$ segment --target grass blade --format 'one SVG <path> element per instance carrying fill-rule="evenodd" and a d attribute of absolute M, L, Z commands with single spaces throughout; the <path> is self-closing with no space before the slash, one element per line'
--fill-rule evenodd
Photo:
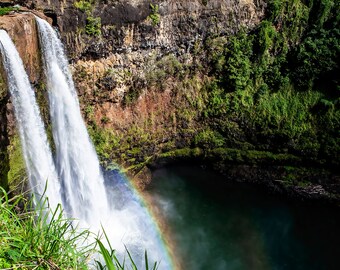
<path fill-rule="evenodd" d="M 108 269 L 109 270 L 116 270 L 116 267 L 115 267 L 108 251 L 104 246 L 100 240 L 98 239 L 96 240 L 99 246 L 101 252 L 105 261 L 106 265 Z"/>
<path fill-rule="evenodd" d="M 145 269 L 148 270 L 149 270 L 148 259 L 147 255 L 147 251 L 145 249 Z"/>
<path fill-rule="evenodd" d="M 138 270 L 136 265 L 133 260 L 131 255 L 126 246 L 124 244 L 127 253 L 129 257 L 130 261 L 132 264 L 134 270 Z"/>

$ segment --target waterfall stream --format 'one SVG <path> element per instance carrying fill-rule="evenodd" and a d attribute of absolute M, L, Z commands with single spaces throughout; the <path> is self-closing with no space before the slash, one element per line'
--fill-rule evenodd
<path fill-rule="evenodd" d="M 160 269 L 171 269 L 171 264 L 166 250 L 162 242 L 156 226 L 140 200 L 128 183 L 121 179 L 103 179 L 97 155 L 88 135 L 85 124 L 82 118 L 77 95 L 62 44 L 53 28 L 44 20 L 36 18 L 39 32 L 40 44 L 47 81 L 53 137 L 56 148 L 56 160 L 57 168 L 61 181 L 63 205 L 70 216 L 79 219 L 82 225 L 90 227 L 95 232 L 99 230 L 102 224 L 119 257 L 123 258 L 126 246 L 133 257 L 138 267 L 142 268 L 144 257 L 144 251 L 147 250 L 151 261 L 161 261 Z M 106 181 L 110 185 L 105 185 Z"/>
<path fill-rule="evenodd" d="M 86 225 L 99 229 L 103 218 L 109 210 L 107 198 L 103 178 L 96 153 L 88 135 L 84 122 L 81 115 L 76 92 L 73 83 L 68 67 L 67 61 L 63 51 L 63 47 L 55 32 L 47 22 L 41 19 L 37 18 L 39 33 L 45 73 L 46 74 L 53 136 L 56 148 L 56 167 L 62 181 L 64 208 L 69 215 L 82 221 L 87 223 Z"/>
<path fill-rule="evenodd" d="M 22 61 L 16 48 L 6 31 L 0 29 L 0 48 L 2 56 L 3 65 L 6 72 L 9 91 L 11 94 L 11 98 L 14 108 L 18 128 L 21 141 L 23 154 L 27 170 L 29 180 L 32 191 L 36 195 L 36 199 L 39 200 L 41 195 L 45 194 L 48 198 L 51 209 L 55 209 L 58 203 L 61 203 L 60 190 L 60 186 L 56 170 L 54 165 L 43 122 L 40 115 L 33 88 L 31 86 Z"/>

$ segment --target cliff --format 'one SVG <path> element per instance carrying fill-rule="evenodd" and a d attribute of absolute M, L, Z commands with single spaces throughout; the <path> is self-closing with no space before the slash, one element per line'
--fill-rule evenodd
<path fill-rule="evenodd" d="M 206 3 L 199 1 L 180 2 L 176 1 L 157 1 L 153 3 L 157 10 L 152 9 L 150 1 L 82 1 L 91 4 L 88 9 L 76 7 L 75 1 L 16 1 L 0 0 L 0 7 L 9 7 L 17 4 L 21 6 L 19 10 L 12 11 L 8 14 L 0 17 L 0 27 L 9 33 L 17 47 L 32 83 L 37 89 L 42 90 L 44 83 L 40 60 L 38 39 L 33 13 L 50 20 L 59 30 L 69 56 L 72 61 L 84 112 L 88 121 L 102 126 L 105 121 L 110 130 L 130 131 L 131 125 L 141 125 L 158 111 L 158 115 L 154 129 L 159 129 L 164 132 L 163 123 L 167 123 L 174 110 L 169 92 L 159 93 L 152 91 L 135 106 L 128 107 L 124 105 L 130 96 L 134 96 L 133 89 L 140 93 L 145 90 L 147 73 L 153 73 L 149 70 L 161 57 L 175 54 L 179 57 L 188 57 L 193 47 L 200 43 L 209 36 L 234 33 L 241 26 L 252 28 L 259 22 L 264 13 L 264 4 L 261 0 L 254 3 L 250 1 L 226 1 L 210 1 Z M 8 155 L 6 149 L 8 142 L 8 132 L 12 138 L 15 134 L 13 110 L 4 84 L 1 92 L 2 108 L 2 142 L 3 166 L 1 170 L 5 176 L 8 169 Z M 88 17 L 97 19 L 101 18 L 100 35 L 88 34 Z M 37 91 L 39 103 L 43 105 L 44 119 L 48 118 L 43 92 Z M 157 22 L 151 19 L 153 12 L 156 17 Z"/>
<path fill-rule="evenodd" d="M 339 96 L 336 91 L 339 84 L 336 75 L 339 69 L 338 19 L 339 4 L 333 1 L 328 6 L 321 1 L 229 0 L 156 1 L 136 0 L 85 0 L 77 1 L 63 0 L 32 0 L 28 1 L 4 1 L 44 13 L 59 30 L 70 60 L 70 67 L 77 85 L 82 111 L 97 150 L 104 165 L 118 163 L 134 174 L 146 174 L 145 168 L 176 161 L 198 161 L 235 176 L 235 171 L 231 166 L 248 166 L 249 175 L 239 175 L 244 179 L 262 182 L 266 179 L 280 179 L 285 186 L 302 188 L 302 194 L 322 183 L 322 190 L 316 194 L 337 193 L 340 184 L 337 171 L 339 152 Z M 39 53 L 29 53 L 23 56 L 32 81 L 40 90 L 44 88 L 38 63 Z M 32 27 L 32 35 L 17 40 L 19 49 L 30 47 L 24 42 L 35 43 L 31 38 L 37 36 Z M 0 22 L 6 21 L 9 16 L 2 16 Z M 276 167 L 277 174 L 267 170 Z M 47 123 L 47 110 L 43 108 Z M 41 94 L 40 103 L 45 103 Z"/>
<path fill-rule="evenodd" d="M 236 0 L 220 1 L 216 0 L 202 1 L 198 0 L 192 1 L 158 1 L 136 0 L 119 1 L 115 0 L 99 1 L 60 1 L 56 0 L 48 1 L 34 0 L 36 1 L 22 1 L 22 5 L 42 11 L 53 19 L 53 24 L 59 27 L 70 57 L 75 60 L 82 57 L 99 58 L 115 53 L 134 51 L 148 50 L 159 48 L 164 52 L 180 52 L 188 50 L 194 45 L 196 40 L 201 40 L 211 35 L 222 35 L 234 33 L 242 26 L 249 28 L 259 23 L 264 14 L 265 3 L 261 0 Z M 99 19 L 101 35 L 95 35 L 91 28 L 97 28 L 94 19 Z M 149 5 L 153 3 L 154 9 Z M 91 35 L 83 35 L 89 33 Z"/>

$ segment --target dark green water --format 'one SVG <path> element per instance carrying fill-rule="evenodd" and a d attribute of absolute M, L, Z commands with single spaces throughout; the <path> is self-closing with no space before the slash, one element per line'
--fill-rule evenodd
<path fill-rule="evenodd" d="M 270 194 L 266 191 L 257 187 L 241 184 L 226 184 L 223 180 L 223 176 L 194 167 L 171 167 L 154 172 L 153 183 L 149 191 L 153 198 L 153 204 L 168 226 L 170 237 L 175 244 L 175 255 L 181 260 L 183 270 L 198 270 L 202 269 L 221 270 L 227 269 L 234 270 L 298 269 L 305 270 L 324 270 L 340 269 L 340 214 L 339 209 L 324 206 L 317 203 L 307 203 L 292 201 L 279 196 Z"/>

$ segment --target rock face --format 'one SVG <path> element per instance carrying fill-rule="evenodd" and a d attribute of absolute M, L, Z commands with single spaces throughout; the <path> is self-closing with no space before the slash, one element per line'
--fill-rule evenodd
<path fill-rule="evenodd" d="M 91 1 L 91 17 L 101 18 L 102 34 L 100 38 L 82 35 L 86 24 L 86 16 L 85 12 L 75 7 L 75 0 L 51 0 L 47 1 L 41 0 L 1 0 L 0 5 L 19 4 L 28 8 L 42 11 L 53 20 L 53 24 L 58 27 L 64 40 L 70 56 L 77 58 L 84 56 L 100 57 L 116 52 L 154 48 L 159 47 L 166 51 L 173 51 L 179 48 L 188 49 L 198 40 L 210 35 L 222 35 L 228 33 L 235 33 L 241 26 L 254 27 L 264 15 L 265 4 L 264 0 L 229 0 L 225 1 L 217 0 L 202 0 L 180 1 L 169 0 L 163 1 L 131 0 L 121 1 L 117 0 Z M 152 21 L 148 16 L 154 12 L 150 5 L 152 3 L 158 8 L 156 12 L 159 16 L 159 20 L 153 25 Z"/>
<path fill-rule="evenodd" d="M 12 0 L 0 0 L 0 6 L 7 6 L 18 4 L 24 7 L 20 12 L 12 12 L 8 15 L 0 17 L 0 28 L 7 30 L 16 45 L 24 63 L 32 84 L 38 86 L 43 83 L 37 32 L 32 11 L 41 17 L 37 10 L 42 11 L 59 30 L 69 56 L 73 63 L 74 75 L 78 85 L 82 108 L 88 122 L 114 130 L 120 131 L 122 135 L 132 126 L 139 127 L 143 126 L 158 136 L 155 145 L 160 141 L 166 140 L 163 134 L 165 129 L 169 129 L 172 136 L 176 136 L 176 119 L 172 119 L 178 109 L 173 103 L 173 86 L 168 79 L 167 85 L 159 86 L 154 78 L 153 89 L 163 88 L 167 91 L 150 91 L 148 77 L 153 76 L 153 66 L 164 57 L 171 55 L 188 62 L 192 62 L 191 52 L 207 38 L 234 33 L 241 27 L 251 28 L 259 23 L 264 14 L 265 3 L 261 0 L 230 0 L 226 1 L 210 0 L 176 1 L 172 0 L 160 1 L 134 0 L 121 1 L 117 0 L 95 1 L 85 1 L 91 4 L 89 9 L 76 8 L 74 0 Z M 1 92 L 1 153 L 6 161 L 7 132 L 13 134 L 14 118 L 4 83 Z M 97 35 L 89 34 L 88 26 L 90 18 L 101 19 L 101 33 Z M 4 176 L 8 166 L 4 161 Z M 144 124 L 151 121 L 151 126 Z M 165 59 L 170 62 L 176 59 Z"/>
<path fill-rule="evenodd" d="M 44 88 L 44 77 L 41 69 L 37 30 L 32 12 L 42 17 L 41 11 L 59 31 L 67 52 L 80 99 L 81 109 L 102 162 L 117 163 L 135 173 L 145 175 L 144 164 L 152 165 L 154 160 L 178 159 L 178 156 L 198 157 L 215 161 L 257 164 L 262 160 L 264 165 L 270 165 L 273 160 L 281 166 L 290 165 L 300 167 L 300 159 L 285 154 L 297 149 L 288 144 L 276 150 L 275 139 L 267 138 L 262 139 L 262 146 L 257 149 L 257 142 L 261 141 L 248 127 L 247 119 L 230 120 L 224 127 L 222 141 L 219 133 L 214 133 L 214 129 L 219 130 L 218 122 L 204 117 L 211 89 L 206 88 L 214 78 L 212 64 L 216 55 L 221 54 L 232 37 L 241 29 L 247 32 L 257 29 L 266 12 L 266 0 L 191 0 L 187 1 L 173 0 L 84 0 L 80 1 L 68 0 L 0 0 L 0 7 L 16 4 L 23 6 L 20 12 L 0 17 L 0 28 L 5 29 L 10 33 L 23 59 L 32 83 L 36 86 L 38 99 L 46 122 L 48 122 L 48 111 L 44 95 L 40 90 Z M 0 176 L 5 180 L 8 169 L 8 156 L 6 148 L 13 132 L 14 120 L 4 82 L 0 89 L 0 158 L 5 161 L 0 165 Z M 209 153 L 196 148 L 198 145 L 204 149 L 214 148 L 220 154 L 209 157 Z M 271 151 L 280 154 L 273 156 Z M 221 151 L 221 146 L 227 149 Z M 337 182 L 332 180 L 330 184 Z"/>
<path fill-rule="evenodd" d="M 33 13 L 27 12 L 29 13 L 15 13 L 11 15 L 4 16 L 0 18 L 0 28 L 6 30 L 11 37 L 16 46 L 19 53 L 24 63 L 27 72 L 30 79 L 33 84 L 37 83 L 41 80 L 42 76 L 41 67 L 40 69 L 41 63 L 39 49 L 39 44 L 36 26 L 34 17 Z M 41 14 L 41 16 L 46 17 Z"/>
<path fill-rule="evenodd" d="M 88 1 L 91 5 L 89 12 L 93 18 L 101 18 L 102 30 L 102 36 L 92 38 L 83 34 L 89 15 L 85 12 L 75 7 L 74 1 L 66 0 L 62 1 L 58 0 L 32 0 L 28 1 L 12 1 L 42 11 L 53 19 L 53 24 L 58 26 L 69 54 L 74 60 L 84 56 L 100 58 L 116 52 L 151 49 L 157 47 L 167 52 L 190 50 L 196 41 L 212 35 L 218 36 L 237 32 L 240 27 L 254 27 L 264 15 L 265 4 L 264 0 L 199 0 L 181 1 L 167 0 L 163 1 L 131 0 L 121 1 L 117 0 L 95 1 Z M 159 19 L 150 19 L 149 14 L 156 14 Z M 150 7 L 151 2 L 156 8 Z"/>

